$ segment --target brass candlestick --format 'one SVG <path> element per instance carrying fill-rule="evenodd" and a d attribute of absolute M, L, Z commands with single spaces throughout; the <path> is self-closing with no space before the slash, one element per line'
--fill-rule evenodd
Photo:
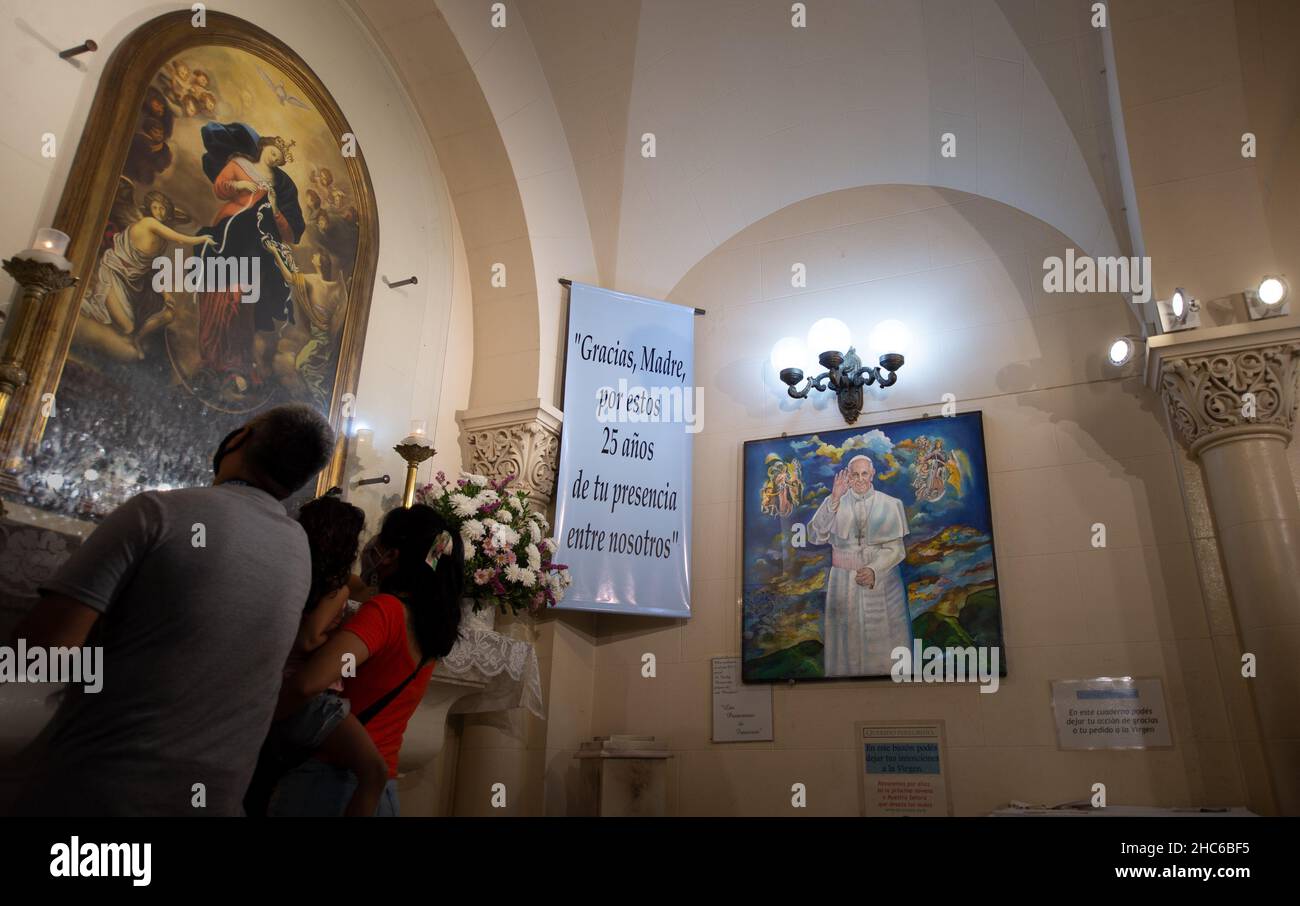
<path fill-rule="evenodd" d="M 28 382 L 28 374 L 25 366 L 33 344 L 36 321 L 36 308 L 49 295 L 72 286 L 78 281 L 69 271 L 49 262 L 19 255 L 2 262 L 3 269 L 19 283 L 22 292 L 13 304 L 7 320 L 0 360 L 0 424 L 4 419 L 8 405 L 14 394 Z"/>
<path fill-rule="evenodd" d="M 403 495 L 403 507 L 410 508 L 414 502 L 418 466 L 436 454 L 436 450 L 428 444 L 422 426 L 414 426 L 413 432 L 393 448 L 407 463 L 406 477 Z"/>

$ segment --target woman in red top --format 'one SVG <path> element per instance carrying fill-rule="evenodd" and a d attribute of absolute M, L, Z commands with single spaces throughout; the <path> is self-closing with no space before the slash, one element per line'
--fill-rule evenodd
<path fill-rule="evenodd" d="M 376 816 L 398 815 L 396 782 L 398 755 L 406 725 L 419 704 L 438 658 L 446 656 L 459 636 L 459 600 L 462 592 L 464 555 L 462 540 L 431 507 L 416 505 L 408 509 L 394 509 L 386 517 L 372 549 L 381 592 L 367 602 L 287 682 L 282 695 L 305 701 L 343 678 L 345 695 L 389 767 L 389 779 Z M 348 771 L 317 759 L 311 759 L 282 779 L 270 810 L 276 816 L 339 816 L 352 794 L 357 779 Z M 344 669 L 345 664 L 355 664 L 355 673 Z"/>

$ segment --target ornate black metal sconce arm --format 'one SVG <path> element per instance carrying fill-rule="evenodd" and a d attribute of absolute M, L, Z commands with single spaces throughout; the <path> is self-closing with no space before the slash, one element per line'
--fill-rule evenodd
<path fill-rule="evenodd" d="M 834 350 L 823 352 L 819 358 L 819 363 L 828 370 L 815 377 L 805 378 L 801 368 L 786 368 L 781 370 L 780 378 L 788 387 L 788 396 L 798 399 L 806 398 L 814 388 L 819 391 L 831 390 L 836 393 L 838 407 L 848 424 L 855 424 L 863 403 L 863 388 L 874 383 L 883 388 L 892 386 L 897 380 L 897 372 L 904 362 L 902 354 L 892 353 L 880 356 L 879 367 L 863 365 L 854 348 L 850 347 L 846 355 Z"/>

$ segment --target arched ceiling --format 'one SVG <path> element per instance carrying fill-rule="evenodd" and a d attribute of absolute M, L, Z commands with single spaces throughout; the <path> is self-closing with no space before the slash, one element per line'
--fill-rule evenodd
<path fill-rule="evenodd" d="M 1118 185 L 1107 166 L 1109 125 L 1099 40 L 1081 0 L 824 0 L 808 5 L 807 28 L 792 28 L 785 0 L 522 0 L 506 3 L 507 27 L 493 28 L 490 4 L 474 0 L 352 0 L 391 54 L 433 138 L 465 236 L 477 305 L 496 321 L 533 303 L 524 328 L 504 325 L 513 347 L 497 357 L 535 354 L 540 396 L 553 385 L 559 334 L 532 326 L 558 324 L 561 297 L 553 279 L 562 275 L 662 297 L 699 261 L 741 229 L 804 198 L 859 185 L 899 183 L 949 187 L 1009 204 L 1055 227 L 1091 254 L 1114 254 L 1125 248 Z M 491 263 L 507 261 L 510 289 L 490 286 Z M 956 135 L 956 157 L 940 155 L 941 136 Z M 642 157 L 642 135 L 653 132 L 657 154 Z"/>

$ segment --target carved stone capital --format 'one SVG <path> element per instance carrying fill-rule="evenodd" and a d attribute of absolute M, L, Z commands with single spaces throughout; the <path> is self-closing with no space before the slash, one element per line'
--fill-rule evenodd
<path fill-rule="evenodd" d="M 533 503 L 544 509 L 554 498 L 560 443 L 561 412 L 537 399 L 517 403 L 458 412 L 456 417 L 459 425 L 463 464 L 466 471 L 498 479 L 511 475 L 516 476 L 513 486 L 528 492 Z"/>
<path fill-rule="evenodd" d="M 1178 354 L 1172 349 L 1166 349 L 1159 364 L 1159 388 L 1166 407 L 1172 429 L 1181 443 L 1196 457 L 1208 446 L 1244 435 L 1256 436 L 1270 434 L 1282 437 L 1289 444 L 1297 409 L 1297 380 L 1300 376 L 1300 338 L 1281 341 L 1198 353 Z"/>

